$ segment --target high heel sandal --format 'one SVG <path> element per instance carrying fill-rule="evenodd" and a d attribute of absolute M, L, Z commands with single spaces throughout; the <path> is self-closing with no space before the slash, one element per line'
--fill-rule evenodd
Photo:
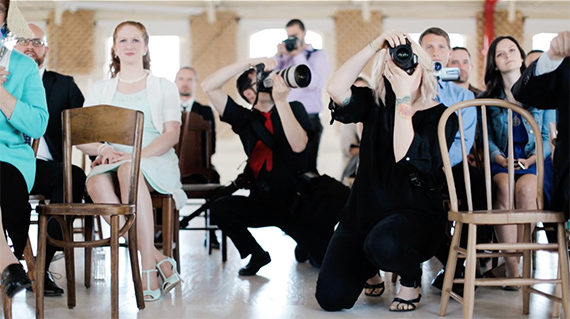
<path fill-rule="evenodd" d="M 164 294 L 166 294 L 182 281 L 183 281 L 177 271 L 177 264 L 174 259 L 170 257 L 166 257 L 166 258 L 162 260 L 157 263 L 156 268 L 160 275 L 163 280 L 162 290 Z M 172 274 L 167 278 L 160 266 L 165 262 L 171 263 L 172 269 Z"/>
<path fill-rule="evenodd" d="M 147 281 L 147 289 L 143 290 L 144 301 L 146 302 L 150 302 L 158 300 L 161 298 L 161 288 L 153 289 L 148 289 L 150 286 L 150 279 L 151 273 L 156 272 L 158 271 L 155 269 L 150 269 L 148 270 L 142 270 L 143 273 L 146 274 Z"/>

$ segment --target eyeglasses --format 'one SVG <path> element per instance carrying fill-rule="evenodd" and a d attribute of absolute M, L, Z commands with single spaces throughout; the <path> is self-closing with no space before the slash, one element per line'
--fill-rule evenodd
<path fill-rule="evenodd" d="M 17 45 L 27 46 L 30 42 L 33 46 L 34 47 L 38 47 L 45 46 L 45 42 L 41 40 L 36 38 L 32 39 L 22 38 L 18 37 L 20 38 L 17 38 Z"/>

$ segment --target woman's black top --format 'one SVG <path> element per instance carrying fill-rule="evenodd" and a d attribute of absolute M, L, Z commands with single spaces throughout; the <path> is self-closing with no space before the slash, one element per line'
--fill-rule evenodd
<path fill-rule="evenodd" d="M 444 176 L 437 134 L 437 128 L 439 120 L 446 107 L 442 104 L 415 113 L 412 119 L 414 137 L 406 155 L 397 163 L 394 158 L 393 141 L 395 102 L 395 97 L 388 83 L 386 97 L 386 106 L 380 101 L 376 105 L 373 91 L 369 88 L 351 87 L 352 93 L 350 102 L 344 106 L 335 105 L 334 118 L 344 123 L 363 122 L 363 129 L 360 150 L 360 164 L 347 205 L 347 212 L 341 220 L 366 232 L 382 218 L 402 210 L 415 211 L 419 214 L 430 214 L 439 219 L 444 217 L 441 194 Z M 454 113 L 447 121 L 446 134 L 449 147 L 453 141 L 458 127 L 457 117 Z"/>

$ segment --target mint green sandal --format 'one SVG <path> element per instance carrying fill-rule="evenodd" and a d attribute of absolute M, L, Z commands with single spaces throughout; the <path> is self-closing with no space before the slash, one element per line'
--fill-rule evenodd
<path fill-rule="evenodd" d="M 161 276 L 163 280 L 162 290 L 164 295 L 171 291 L 178 284 L 183 281 L 177 271 L 177 264 L 175 260 L 171 257 L 167 257 L 157 263 L 156 268 Z M 160 266 L 165 262 L 171 263 L 172 268 L 172 272 L 173 272 L 171 276 L 167 278 L 166 277 Z"/>
<path fill-rule="evenodd" d="M 160 299 L 161 297 L 161 288 L 158 288 L 153 290 L 149 289 L 143 290 L 144 301 L 147 302 L 152 302 Z M 146 278 L 147 288 L 150 287 L 150 277 L 151 273 L 156 272 L 158 271 L 155 269 L 150 269 L 148 270 L 142 270 L 143 273 L 146 274 Z"/>

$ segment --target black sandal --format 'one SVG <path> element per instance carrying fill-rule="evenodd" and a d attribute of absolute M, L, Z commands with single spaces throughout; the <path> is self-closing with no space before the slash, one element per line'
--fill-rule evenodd
<path fill-rule="evenodd" d="M 380 282 L 382 283 L 375 284 L 371 284 L 365 283 L 364 286 L 365 291 L 364 292 L 366 296 L 375 297 L 381 297 L 385 290 L 385 286 L 384 282 Z M 376 293 L 377 289 L 380 289 L 380 292 Z M 370 289 L 370 291 L 365 290 L 367 289 Z"/>
<path fill-rule="evenodd" d="M 422 296 L 420 293 L 417 298 L 409 300 L 405 300 L 398 297 L 395 297 L 392 302 L 392 304 L 396 302 L 398 303 L 398 304 L 395 309 L 389 308 L 389 311 L 394 312 L 405 312 L 412 311 L 416 310 L 417 306 L 416 307 L 415 303 L 419 303 Z M 406 304 L 405 305 L 411 306 L 411 308 L 405 308 L 401 309 L 398 307 L 402 304 Z"/>

